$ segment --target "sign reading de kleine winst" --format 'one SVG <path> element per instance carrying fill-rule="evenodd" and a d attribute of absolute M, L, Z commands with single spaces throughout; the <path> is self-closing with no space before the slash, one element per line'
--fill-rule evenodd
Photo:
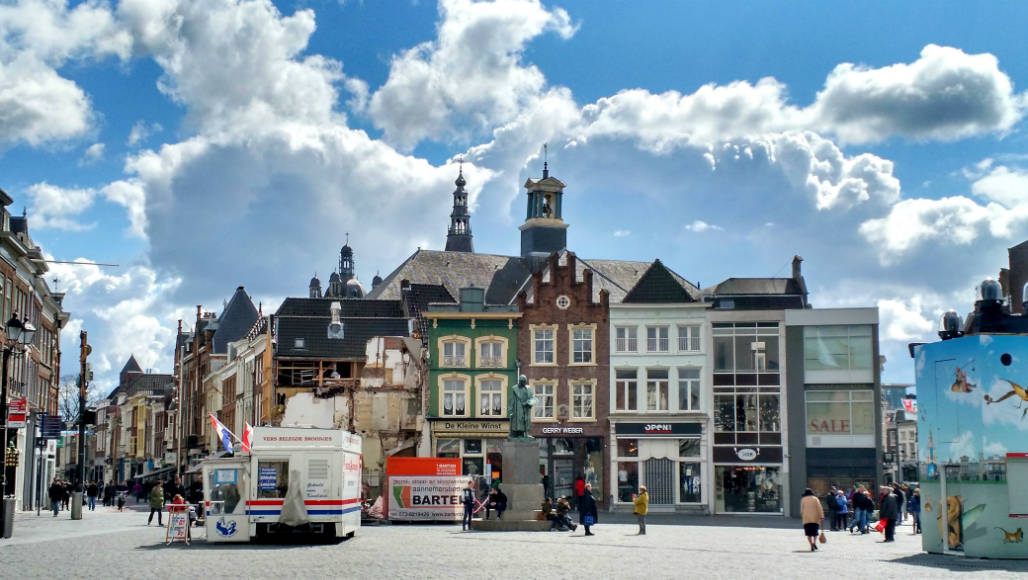
<path fill-rule="evenodd" d="M 485 420 L 463 419 L 437 418 L 431 420 L 433 424 L 433 434 L 437 437 L 449 436 L 454 437 L 506 437 L 509 433 L 509 420 Z"/>

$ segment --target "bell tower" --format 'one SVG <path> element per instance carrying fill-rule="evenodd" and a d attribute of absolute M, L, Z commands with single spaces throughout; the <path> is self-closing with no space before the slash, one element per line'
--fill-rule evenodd
<path fill-rule="evenodd" d="M 562 199 L 565 183 L 549 175 L 548 162 L 544 162 L 542 178 L 537 181 L 529 178 L 524 185 L 527 191 L 527 204 L 526 221 L 521 227 L 521 257 L 543 257 L 566 248 L 568 224 L 562 220 Z"/>
<path fill-rule="evenodd" d="M 453 208 L 451 214 L 451 223 L 448 230 L 447 239 L 445 247 L 446 251 L 464 252 L 473 253 L 473 243 L 470 222 L 470 214 L 468 208 L 468 195 L 464 187 L 466 183 L 462 173 L 462 161 L 461 159 L 459 173 L 455 182 L 456 188 L 453 193 Z"/>

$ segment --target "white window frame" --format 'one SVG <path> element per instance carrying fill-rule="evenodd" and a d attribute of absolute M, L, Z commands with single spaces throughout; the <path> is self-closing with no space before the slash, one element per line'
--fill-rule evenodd
<path fill-rule="evenodd" d="M 615 378 L 614 405 L 615 411 L 622 412 L 639 412 L 639 406 L 638 396 L 639 392 L 639 368 L 625 368 L 615 369 L 614 374 Z M 626 408 L 617 407 L 618 395 L 623 388 L 625 391 L 625 396 Z M 617 378 L 617 371 L 631 371 L 636 375 L 632 378 Z M 628 383 L 634 384 L 635 388 L 635 397 L 629 397 Z"/>
<path fill-rule="evenodd" d="M 596 413 L 596 379 L 578 380 L 569 381 L 569 402 L 570 412 L 569 421 L 573 422 L 590 421 L 594 421 Z M 579 413 L 581 409 L 576 398 L 585 396 L 585 391 L 581 391 L 587 387 L 588 389 L 588 396 L 590 401 L 589 416 Z"/>
<path fill-rule="evenodd" d="M 568 366 L 596 366 L 596 323 L 586 324 L 568 324 L 569 353 Z M 584 350 L 578 351 L 576 345 L 576 340 L 575 335 L 576 331 L 581 332 L 588 331 L 589 335 L 588 339 L 579 339 L 577 340 L 583 341 L 588 340 L 589 350 Z M 581 352 L 583 355 L 588 354 L 588 361 L 580 362 L 574 362 L 576 352 Z"/>
<path fill-rule="evenodd" d="M 557 402 L 557 381 L 551 380 L 535 380 L 530 383 L 532 388 L 533 396 L 537 399 L 537 403 L 533 409 L 533 419 L 550 420 L 556 420 Z M 544 403 L 545 399 L 549 399 L 549 414 L 544 413 L 546 406 Z"/>
<path fill-rule="evenodd" d="M 703 410 L 702 368 L 698 367 L 679 367 L 677 370 L 677 379 L 678 391 L 677 395 L 678 410 L 683 411 L 698 411 Z M 686 390 L 685 401 L 692 401 L 691 394 L 694 390 L 697 394 L 698 406 L 694 408 L 689 406 L 683 409 L 681 405 L 682 399 L 682 392 L 683 386 Z M 697 377 L 684 377 L 685 371 L 696 371 Z"/>
<path fill-rule="evenodd" d="M 469 337 L 458 335 L 446 335 L 439 338 L 437 342 L 439 355 L 438 368 L 470 368 L 470 353 L 472 342 Z M 464 354 L 460 357 L 456 355 L 456 345 L 462 345 Z M 446 347 L 449 345 L 454 345 L 453 353 L 448 356 L 446 354 Z"/>
<path fill-rule="evenodd" d="M 531 346 L 531 358 L 533 366 L 557 366 L 557 347 L 558 341 L 557 337 L 558 325 L 530 325 Z M 537 334 L 543 331 L 550 331 L 550 341 L 551 347 L 552 361 L 542 361 L 538 360 L 538 356 L 539 352 L 537 348 Z"/>
<path fill-rule="evenodd" d="M 503 418 L 507 416 L 507 402 L 508 378 L 504 375 L 491 373 L 475 376 L 476 396 L 476 412 L 478 417 Z M 484 384 L 487 381 L 499 383 L 499 391 L 492 393 L 500 395 L 500 406 L 498 414 L 494 414 L 483 412 L 482 401 L 482 396 L 484 393 Z"/>
<path fill-rule="evenodd" d="M 471 400 L 470 393 L 471 378 L 467 375 L 451 373 L 438 376 L 438 383 L 439 394 L 438 409 L 440 417 L 471 417 L 470 405 L 475 402 Z M 455 413 L 449 414 L 445 414 L 445 400 L 448 394 L 455 394 L 462 393 L 464 396 L 464 414 L 456 414 L 457 405 L 455 396 L 453 408 Z M 459 381 L 463 383 L 463 388 L 461 391 L 451 390 L 447 390 L 447 383 Z"/>
<path fill-rule="evenodd" d="M 646 386 L 645 399 L 646 401 L 645 410 L 649 412 L 665 412 L 670 411 L 670 374 L 669 369 L 662 367 L 646 368 Z M 651 407 L 651 393 L 654 389 L 656 386 L 656 407 Z M 665 396 L 663 408 L 660 405 L 660 400 L 661 385 Z M 650 377 L 656 372 L 661 372 L 665 375 L 662 377 Z"/>
<path fill-rule="evenodd" d="M 653 352 L 664 353 L 669 352 L 669 327 L 665 325 L 646 326 L 647 334 L 647 352 Z M 655 337 L 651 338 L 650 335 L 651 331 L 655 331 Z"/>
<path fill-rule="evenodd" d="M 475 364 L 477 368 L 506 368 L 507 364 L 509 340 L 505 337 L 494 335 L 488 335 L 475 338 Z M 482 348 L 486 345 L 499 345 L 500 353 L 498 357 L 490 357 L 487 361 L 482 355 Z"/>
<path fill-rule="evenodd" d="M 615 326 L 615 352 L 622 353 L 633 353 L 638 352 L 638 328 L 634 326 Z"/>
<path fill-rule="evenodd" d="M 677 329 L 678 335 L 678 352 L 699 352 L 702 350 L 701 335 L 701 326 L 697 325 L 678 325 Z"/>

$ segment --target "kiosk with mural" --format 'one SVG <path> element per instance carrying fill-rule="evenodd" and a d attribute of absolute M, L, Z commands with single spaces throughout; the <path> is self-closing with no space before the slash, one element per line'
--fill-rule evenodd
<path fill-rule="evenodd" d="M 915 359 L 919 408 L 918 429 L 923 548 L 929 552 L 992 558 L 1028 558 L 1028 544 L 1023 542 L 1024 528 L 1028 526 L 1028 401 L 1028 336 L 979 333 L 964 335 L 953 324 L 949 333 L 939 332 L 944 341 L 911 347 Z"/>

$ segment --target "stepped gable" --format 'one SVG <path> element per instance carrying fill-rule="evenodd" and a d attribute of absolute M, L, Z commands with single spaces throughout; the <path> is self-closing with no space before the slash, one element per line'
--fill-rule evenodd
<path fill-rule="evenodd" d="M 257 309 L 253 304 L 250 298 L 246 293 L 243 286 L 239 286 L 217 320 L 215 332 L 213 338 L 213 353 L 218 354 L 225 354 L 229 343 L 245 337 L 259 316 Z"/>
<path fill-rule="evenodd" d="M 485 302 L 492 304 L 506 304 L 511 302 L 524 282 L 529 278 L 531 273 L 527 261 L 518 257 L 462 252 L 451 252 L 419 249 L 392 272 L 367 295 L 369 299 L 399 300 L 401 296 L 401 281 L 406 280 L 412 284 L 443 286 L 451 297 L 458 296 L 461 288 L 476 287 L 485 289 Z"/>
<path fill-rule="evenodd" d="M 276 313 L 277 357 L 365 360 L 367 340 L 380 336 L 408 337 L 410 332 L 409 323 L 399 300 L 340 300 L 328 298 L 287 298 Z M 332 320 L 331 306 L 334 302 L 339 304 L 343 338 L 329 338 L 328 328 Z M 302 339 L 302 345 L 298 346 L 297 339 Z"/>
<path fill-rule="evenodd" d="M 675 303 L 698 302 L 702 299 L 699 289 L 673 273 L 658 260 L 654 261 L 637 282 L 624 297 L 622 303 Z"/>

